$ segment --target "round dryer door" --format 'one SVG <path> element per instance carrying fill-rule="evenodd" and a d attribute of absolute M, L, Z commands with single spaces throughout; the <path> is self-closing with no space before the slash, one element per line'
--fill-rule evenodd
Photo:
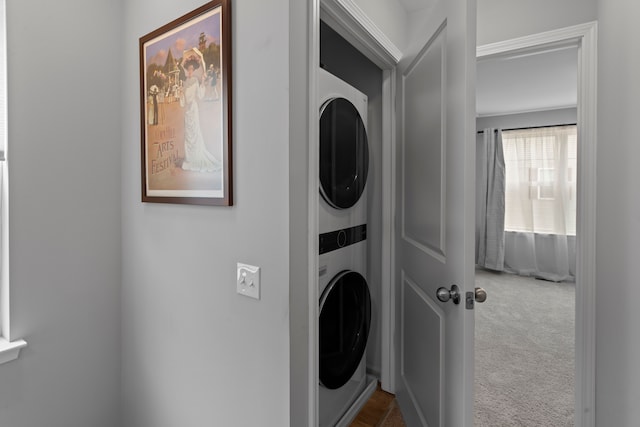
<path fill-rule="evenodd" d="M 339 388 L 348 382 L 355 372 L 361 361 L 366 348 L 371 319 L 371 300 L 368 286 L 363 276 L 356 272 L 346 270 L 336 275 L 322 294 L 320 302 L 319 334 L 320 338 L 319 377 L 321 384 L 328 389 L 335 389 Z"/>
<path fill-rule="evenodd" d="M 326 102 L 321 109 L 320 126 L 320 190 L 323 197 L 328 204 L 337 209 L 347 209 L 356 204 L 364 190 L 368 171 L 369 155 L 366 130 L 362 118 L 353 104 L 344 98 L 335 98 Z"/>

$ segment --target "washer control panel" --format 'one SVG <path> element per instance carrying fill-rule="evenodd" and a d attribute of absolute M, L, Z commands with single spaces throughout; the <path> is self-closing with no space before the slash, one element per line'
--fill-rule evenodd
<path fill-rule="evenodd" d="M 320 255 L 366 240 L 366 224 L 325 233 L 319 235 L 319 253 Z"/>

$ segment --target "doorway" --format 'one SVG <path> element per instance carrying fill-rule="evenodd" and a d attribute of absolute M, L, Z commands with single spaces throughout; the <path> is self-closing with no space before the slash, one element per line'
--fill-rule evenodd
<path fill-rule="evenodd" d="M 578 121 L 580 125 L 582 148 L 580 162 L 580 180 L 582 187 L 579 197 L 582 216 L 577 226 L 582 240 L 577 244 L 577 280 L 580 285 L 576 293 L 576 425 L 594 426 L 594 366 L 595 344 L 594 300 L 595 278 L 594 264 L 595 252 L 595 98 L 596 91 L 595 24 L 587 24 L 544 35 L 496 46 L 488 46 L 478 49 L 479 56 L 489 56 L 501 54 L 506 51 L 526 50 L 532 46 L 574 40 L 579 44 L 579 67 L 580 71 Z M 384 355 L 384 349 L 392 348 L 383 344 L 392 341 L 391 326 L 384 331 L 386 325 L 393 325 L 394 314 L 390 306 L 383 310 L 382 335 L 383 349 L 381 380 L 385 382 L 385 366 L 389 367 L 386 372 L 392 373 L 397 362 L 394 353 Z M 317 261 L 311 256 L 309 262 L 311 274 L 309 278 L 310 308 L 308 315 L 310 336 L 317 332 L 313 324 L 318 311 L 314 308 L 316 288 L 314 284 Z M 390 56 L 395 58 L 380 66 L 383 71 L 383 96 L 393 92 L 394 71 L 393 66 L 401 56 Z M 305 414 L 309 415 L 310 425 L 313 425 L 316 388 L 311 374 L 305 379 L 308 400 Z M 308 343 L 306 365 L 312 374 L 317 368 L 315 358 L 316 350 L 315 341 L 311 339 Z M 471 421 L 468 394 L 465 388 L 464 420 L 453 424 L 468 425 Z M 309 176 L 316 176 L 317 157 L 311 151 L 309 165 Z M 309 239 L 310 253 L 318 245 L 313 234 Z M 383 267 L 388 273 L 382 275 L 390 278 L 389 283 L 393 282 L 392 268 Z M 318 129 L 312 120 L 309 134 L 313 137 Z M 383 131 L 383 135 L 393 135 L 393 126 Z M 309 72 L 311 81 L 315 79 L 315 66 Z M 315 196 L 316 186 L 310 186 L 308 193 Z M 388 375 L 388 382 L 393 386 L 395 380 L 393 375 Z M 314 25 L 318 16 L 310 16 L 310 22 Z M 393 219 L 392 212 L 386 212 L 386 218 Z M 368 45 L 362 48 L 370 53 L 372 47 Z M 388 250 L 392 245 L 383 245 L 383 250 Z M 376 58 L 389 58 L 388 54 Z M 390 287 L 384 292 L 391 294 Z M 392 48 L 384 52 L 395 52 Z M 382 206 L 393 206 L 384 202 Z M 315 202 L 311 198 L 310 207 Z M 364 46 L 361 42 L 354 45 Z"/>
<path fill-rule="evenodd" d="M 477 270 L 476 286 L 487 287 L 487 304 L 477 306 L 476 325 L 475 424 L 479 426 L 504 425 L 506 420 L 519 425 L 593 425 L 594 339 L 594 271 L 584 261 L 593 262 L 595 176 L 595 23 L 573 27 L 478 48 L 478 114 L 486 116 L 478 118 L 478 131 L 540 127 L 555 125 L 576 125 L 580 148 L 576 157 L 576 209 L 579 213 L 574 232 L 581 238 L 569 237 L 576 249 L 569 257 L 575 259 L 569 275 L 552 276 L 549 281 L 509 274 L 503 270 L 549 279 L 546 275 L 513 264 L 514 236 L 506 236 L 503 265 L 489 263 L 490 268 L 501 272 Z M 533 69 L 534 59 L 557 59 L 563 55 L 575 58 L 573 64 L 565 62 L 560 68 L 565 75 L 569 66 L 573 83 L 556 74 L 554 84 L 563 80 L 573 88 L 574 108 L 557 95 L 546 105 L 541 105 L 545 86 L 535 80 L 542 72 L 531 75 L 525 70 L 511 71 L 496 80 L 511 83 L 515 76 L 522 77 L 528 86 L 534 89 L 533 104 L 523 108 L 521 103 L 510 105 L 511 110 L 500 111 L 496 106 L 480 105 L 487 93 L 482 93 L 482 67 L 492 68 L 495 77 L 501 65 L 507 68 L 520 61 Z M 529 198 L 552 199 L 550 195 L 540 191 L 540 174 L 529 174 L 527 178 L 535 180 L 528 186 Z M 508 96 L 500 102 L 507 103 L 517 101 Z M 557 93 L 563 91 L 548 85 Z"/>
<path fill-rule="evenodd" d="M 574 342 L 576 177 L 577 63 L 577 45 L 560 47 L 478 61 L 477 72 L 478 184 L 477 251 L 479 267 L 476 271 L 476 286 L 484 288 L 491 297 L 491 306 L 479 305 L 476 312 L 475 347 L 475 423 L 478 427 L 510 424 L 570 426 L 574 424 Z"/>

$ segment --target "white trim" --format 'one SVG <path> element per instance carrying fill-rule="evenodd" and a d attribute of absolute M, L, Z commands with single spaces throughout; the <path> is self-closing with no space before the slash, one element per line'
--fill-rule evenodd
<path fill-rule="evenodd" d="M 476 55 L 478 59 L 485 59 L 492 56 L 505 56 L 506 52 L 513 53 L 523 51 L 527 49 L 539 50 L 542 46 L 565 45 L 574 41 L 580 41 L 593 32 L 595 36 L 596 21 L 573 26 L 554 30 L 499 42 L 478 46 L 476 50 Z"/>
<path fill-rule="evenodd" d="M 318 254 L 319 241 L 318 234 L 318 217 L 319 157 L 318 88 L 318 76 L 320 52 L 320 0 L 311 0 L 311 9 L 309 15 L 309 33 L 308 61 L 309 89 L 309 115 L 308 119 L 309 127 L 308 139 L 309 143 L 308 164 L 308 243 L 308 263 L 309 267 L 308 276 L 309 288 L 308 292 L 309 316 L 308 320 L 309 330 L 309 382 L 310 386 L 309 399 L 309 426 L 318 426 L 319 420 L 319 343 L 319 299 Z"/>
<path fill-rule="evenodd" d="M 20 349 L 27 345 L 24 340 L 16 340 L 12 342 L 10 308 L 9 240 L 8 177 L 8 166 L 5 161 L 5 155 L 8 150 L 7 143 L 8 138 L 7 89 L 6 73 L 7 69 L 6 18 L 6 4 L 5 0 L 0 0 L 0 104 L 0 158 L 0 269 L 0 364 L 16 359 L 20 353 Z"/>
<path fill-rule="evenodd" d="M 578 130 L 580 141 L 580 157 L 578 182 L 581 189 L 578 194 L 577 252 L 577 275 L 576 282 L 581 284 L 576 293 L 576 425 L 583 427 L 595 427 L 595 402 L 596 312 L 595 308 L 596 288 L 596 198 L 597 126 L 597 26 L 595 22 L 589 27 L 585 29 L 579 53 Z"/>
<path fill-rule="evenodd" d="M 395 318 L 395 293 L 392 286 L 395 268 L 393 242 L 395 238 L 395 208 L 396 204 L 394 187 L 396 168 L 396 158 L 395 145 L 391 143 L 395 138 L 395 116 L 392 106 L 396 91 L 396 69 L 383 70 L 383 80 L 382 97 L 383 101 L 382 166 L 382 250 L 381 257 L 382 261 L 381 272 L 382 281 L 381 286 L 381 367 L 380 379 L 382 388 L 390 391 L 395 389 L 395 377 L 394 373 L 395 355 L 392 337 L 393 332 L 391 328 Z"/>
<path fill-rule="evenodd" d="M 538 49 L 543 46 L 561 45 L 574 43 L 579 47 L 578 70 L 578 132 L 580 136 L 578 206 L 576 255 L 576 334 L 575 425 L 583 427 L 595 427 L 595 342 L 596 338 L 595 317 L 595 295 L 596 283 L 595 260 L 596 234 L 596 199 L 597 117 L 597 22 L 591 22 L 570 27 L 477 47 L 477 58 L 507 55 L 516 52 Z"/>
<path fill-rule="evenodd" d="M 10 361 L 14 360 L 19 356 L 20 350 L 28 344 L 23 340 L 18 340 L 11 342 L 3 338 L 0 338 L 0 364 L 6 363 Z"/>

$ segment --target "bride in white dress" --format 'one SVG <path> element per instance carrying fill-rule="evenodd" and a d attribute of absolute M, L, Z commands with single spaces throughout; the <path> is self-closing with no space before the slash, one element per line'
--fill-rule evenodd
<path fill-rule="evenodd" d="M 200 68 L 204 68 L 202 59 L 193 55 L 188 58 L 183 60 L 181 64 L 186 74 L 186 79 L 184 83 L 182 94 L 180 98 L 180 104 L 184 109 L 184 122 L 185 158 L 182 164 L 182 170 L 202 172 L 211 172 L 221 170 L 221 163 L 215 156 L 208 151 L 205 145 L 200 125 L 198 101 L 204 97 L 206 87 L 204 83 L 205 73 L 202 73 L 202 77 L 194 76 L 194 71 Z"/>

